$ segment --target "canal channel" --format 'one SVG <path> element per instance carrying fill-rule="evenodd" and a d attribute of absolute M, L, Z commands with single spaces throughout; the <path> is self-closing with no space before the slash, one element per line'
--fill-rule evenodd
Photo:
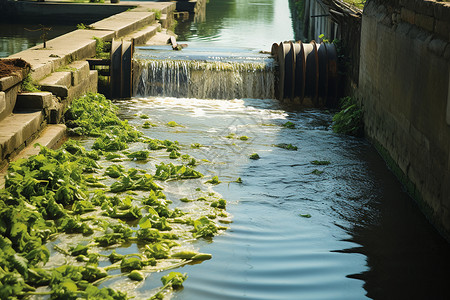
<path fill-rule="evenodd" d="M 213 243 L 199 242 L 200 251 L 213 254 L 213 259 L 198 265 L 182 267 L 182 271 L 190 274 L 183 290 L 175 295 L 175 299 L 447 299 L 450 295 L 450 289 L 447 284 L 450 274 L 449 245 L 430 225 L 393 175 L 375 150 L 366 140 L 335 134 L 331 129 L 333 113 L 325 110 L 299 110 L 270 99 L 201 99 L 179 95 L 175 98 L 142 93 L 129 101 L 118 101 L 123 116 L 139 127 L 143 121 L 135 116 L 146 113 L 155 124 L 164 124 L 173 120 L 185 127 L 179 129 L 155 127 L 143 132 L 155 138 L 177 140 L 183 145 L 199 143 L 206 147 L 193 150 L 186 149 L 191 156 L 211 162 L 198 167 L 201 171 L 211 177 L 216 175 L 224 182 L 213 188 L 228 201 L 227 211 L 233 215 L 233 222 L 225 233 L 214 238 Z M 237 61 L 236 57 L 252 57 L 261 50 L 269 51 L 271 43 L 293 39 L 292 21 L 287 1 L 277 0 L 211 0 L 206 7 L 206 19 L 199 23 L 189 22 L 177 24 L 178 41 L 189 43 L 188 53 L 209 52 L 212 60 L 219 53 L 230 52 L 230 62 Z M 178 198 L 192 190 L 190 185 L 174 185 L 172 197 Z M 145 62 L 145 56 L 160 55 L 147 48 L 137 49 L 137 56 Z M 275 146 L 288 144 L 298 147 L 295 152 Z M 260 160 L 248 159 L 252 153 L 259 153 Z M 293 129 L 282 127 L 287 121 L 295 124 Z M 234 183 L 237 177 L 242 178 L 243 184 Z M 314 161 L 322 161 L 330 164 L 315 165 Z M 238 136 L 248 136 L 249 140 L 238 140 Z"/>
<path fill-rule="evenodd" d="M 193 247 L 200 252 L 211 253 L 213 258 L 198 264 L 188 265 L 175 270 L 189 275 L 182 290 L 173 293 L 173 299 L 205 300 L 220 299 L 450 299 L 450 246 L 429 223 L 374 149 L 365 139 L 334 134 L 331 129 L 333 110 L 299 109 L 263 96 L 259 99 L 239 97 L 221 90 L 219 99 L 205 99 L 181 92 L 171 96 L 151 89 L 142 88 L 132 99 L 114 101 L 120 109 L 120 116 L 152 138 L 179 141 L 183 155 L 188 154 L 200 162 L 196 169 L 205 174 L 205 180 L 218 176 L 220 184 L 208 187 L 208 191 L 220 194 L 226 201 L 232 222 L 226 225 L 229 229 L 210 240 L 197 240 Z M 180 21 L 176 29 L 178 41 L 189 45 L 182 53 L 199 60 L 233 64 L 243 63 L 270 64 L 267 57 L 260 55 L 259 51 L 270 51 L 271 43 L 294 39 L 288 0 L 210 0 L 206 7 L 205 19 L 200 22 Z M 196 209 L 192 204 L 178 201 L 182 197 L 195 198 L 199 196 L 198 182 L 175 181 L 164 184 L 165 192 L 169 200 L 184 210 Z M 147 67 L 151 56 L 166 59 L 174 54 L 156 47 L 138 47 L 135 60 Z M 148 292 L 161 284 L 152 274 L 130 294 L 145 299 Z M 271 95 L 270 78 L 264 77 L 262 95 Z M 156 64 L 162 73 L 178 74 L 167 64 Z M 237 73 L 218 75 L 241 81 L 242 70 Z M 139 168 L 154 169 L 156 162 L 151 160 Z M 204 80 L 204 90 L 215 84 L 214 80 Z M 29 41 L 19 41 L 19 47 L 29 47 Z M 261 159 L 255 160 L 248 158 L 256 152 Z M 130 150 L 142 150 L 138 144 L 130 146 Z M 104 285 L 119 288 L 123 282 Z M 154 126 L 143 128 L 143 122 L 151 122 Z M 171 120 L 182 126 L 166 126 Z M 200 148 L 190 148 L 193 143 L 202 144 Z M 85 140 L 86 147 L 92 145 L 93 140 Z M 252 73 L 251 68 L 244 72 Z"/>

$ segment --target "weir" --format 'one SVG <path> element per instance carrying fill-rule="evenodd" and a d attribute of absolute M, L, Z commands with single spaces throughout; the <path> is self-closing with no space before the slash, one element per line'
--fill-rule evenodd
<path fill-rule="evenodd" d="M 275 82 L 274 65 L 272 59 L 268 62 L 230 62 L 187 60 L 170 60 L 166 59 L 160 60 L 155 59 L 153 60 L 135 60 L 133 69 L 134 75 L 134 94 L 138 96 L 164 96 L 190 98 L 214 99 L 256 98 L 261 99 L 273 99 L 275 96 Z"/>

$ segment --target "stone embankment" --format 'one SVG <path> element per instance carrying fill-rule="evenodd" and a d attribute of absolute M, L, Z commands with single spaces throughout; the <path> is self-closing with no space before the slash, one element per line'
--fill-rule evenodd
<path fill-rule="evenodd" d="M 87 59 L 96 56 L 96 38 L 105 41 L 109 41 L 113 39 L 134 40 L 136 45 L 143 44 L 149 39 L 160 31 L 162 26 L 170 26 L 174 10 L 176 6 L 175 2 L 127 2 L 122 8 L 123 12 L 111 16 L 89 25 L 89 29 L 79 29 L 56 38 L 47 42 L 44 49 L 42 44 L 13 55 L 8 58 L 21 58 L 31 65 L 30 77 L 40 87 L 40 91 L 32 93 L 20 92 L 22 81 L 26 77 L 26 73 L 0 78 L 0 167 L 5 168 L 10 161 L 19 157 L 25 157 L 39 152 L 33 146 L 36 142 L 51 147 L 58 145 L 64 137 L 66 128 L 60 122 L 64 112 L 72 100 L 88 92 L 97 92 L 98 75 L 96 70 L 90 70 Z M 77 10 L 76 4 L 69 4 L 67 14 Z M 160 19 L 156 20 L 156 10 Z M 61 12 L 63 8 L 59 7 L 57 11 Z M 34 7 L 39 3 L 31 3 Z M 56 8 L 56 3 L 51 3 Z"/>
<path fill-rule="evenodd" d="M 394 171 L 417 201 L 431 221 L 450 241 L 450 59 L 450 3 L 419 0 L 399 0 L 395 1 L 373 0 L 367 1 L 362 20 L 360 70 L 358 94 L 364 113 L 365 129 L 367 134 L 387 160 Z"/>

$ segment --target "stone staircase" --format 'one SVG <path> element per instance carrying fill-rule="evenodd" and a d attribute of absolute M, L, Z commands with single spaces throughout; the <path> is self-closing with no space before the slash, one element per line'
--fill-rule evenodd
<path fill-rule="evenodd" d="M 6 77 L 0 79 L 0 169 L 5 169 L 9 161 L 22 157 L 26 157 L 38 153 L 39 149 L 32 146 L 37 142 L 48 147 L 56 147 L 64 138 L 66 127 L 60 123 L 71 101 L 89 92 L 96 92 L 98 79 L 97 71 L 89 69 L 89 64 L 85 60 L 96 55 L 96 42 L 93 37 L 106 41 L 114 39 L 134 40 L 135 45 L 143 44 L 160 30 L 161 26 L 155 19 L 155 13 L 151 7 L 156 6 L 165 16 L 164 24 L 169 24 L 168 18 L 175 9 L 175 3 L 169 2 L 136 2 L 136 8 L 107 18 L 89 25 L 91 29 L 79 29 L 48 41 L 46 49 L 39 45 L 11 56 L 8 58 L 20 58 L 31 64 L 31 78 L 40 88 L 41 92 L 27 93 L 20 93 L 20 86 L 26 74 L 22 74 Z"/>

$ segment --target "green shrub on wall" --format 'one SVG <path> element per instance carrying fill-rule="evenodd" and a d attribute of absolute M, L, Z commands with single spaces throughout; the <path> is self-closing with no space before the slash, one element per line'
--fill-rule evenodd
<path fill-rule="evenodd" d="M 359 106 L 354 98 L 350 97 L 345 97 L 340 100 L 341 111 L 335 114 L 333 118 L 333 123 L 332 128 L 334 132 L 339 133 L 346 134 L 354 136 L 362 136 L 364 132 L 363 127 L 363 113 Z"/>

